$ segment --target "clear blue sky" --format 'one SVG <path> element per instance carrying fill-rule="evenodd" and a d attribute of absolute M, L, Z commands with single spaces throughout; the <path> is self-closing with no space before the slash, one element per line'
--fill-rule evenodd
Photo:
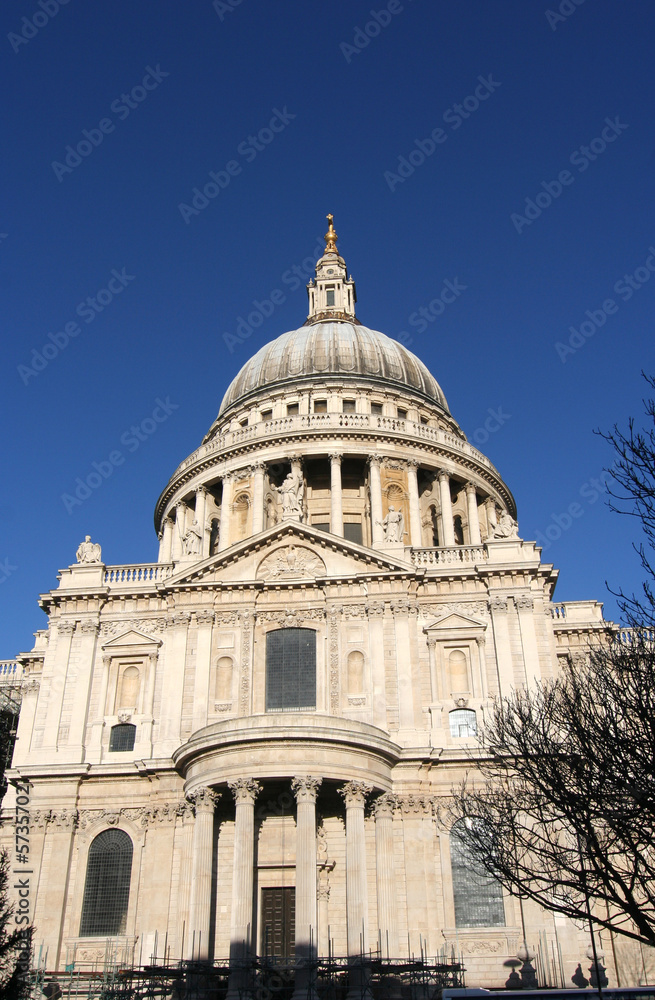
<path fill-rule="evenodd" d="M 592 483 L 613 456 L 593 431 L 641 412 L 641 368 L 652 370 L 655 268 L 653 39 L 655 10 L 651 4 L 601 1 L 546 0 L 413 0 L 319 4 L 298 0 L 211 0 L 99 3 L 11 0 L 0 13 L 0 81 L 5 107 L 0 259 L 4 353 L 4 453 L 0 525 L 2 657 L 31 648 L 32 632 L 46 623 L 36 595 L 52 588 L 86 532 L 101 543 L 107 564 L 156 560 L 153 505 L 176 465 L 197 446 L 215 416 L 227 383 L 261 344 L 305 321 L 306 293 L 287 272 L 314 254 L 332 211 L 342 251 L 357 283 L 360 320 L 393 336 L 412 336 L 411 348 L 432 368 L 462 429 L 495 463 L 516 497 L 522 537 L 555 536 L 554 521 L 576 502 L 582 512 L 544 554 L 561 569 L 557 599 L 604 599 L 608 617 L 616 612 L 604 582 L 638 587 L 641 573 L 630 547 L 636 526 L 606 510 Z M 118 449 L 125 459 L 85 502 L 68 512 L 61 498 Z M 231 353 L 224 338 L 276 288 L 286 299 Z M 136 446 L 129 429 L 150 418 L 158 397 L 178 407 Z M 457 280 L 457 300 L 422 324 L 419 312 Z M 489 410 L 502 412 L 502 425 L 485 439 Z M 210 182 L 211 200 L 191 199 Z"/>

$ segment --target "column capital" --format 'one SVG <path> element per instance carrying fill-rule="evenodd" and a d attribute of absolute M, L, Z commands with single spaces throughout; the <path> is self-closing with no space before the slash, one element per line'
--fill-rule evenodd
<path fill-rule="evenodd" d="M 343 452 L 338 451 L 328 452 L 330 461 L 333 464 L 341 464 L 343 456 Z"/>
<path fill-rule="evenodd" d="M 196 496 L 201 495 L 205 495 L 205 497 L 208 493 L 208 492 L 207 488 L 203 485 L 199 485 L 199 486 L 195 488 L 195 492 Z"/>
<path fill-rule="evenodd" d="M 486 639 L 484 635 L 478 635 L 475 640 L 478 648 L 483 649 L 486 647 Z"/>
<path fill-rule="evenodd" d="M 370 465 L 380 465 L 383 459 L 382 455 L 375 453 L 371 453 L 373 454 L 368 455 L 367 460 Z"/>
<path fill-rule="evenodd" d="M 413 458 L 406 460 L 406 464 L 407 468 L 413 469 L 417 470 L 420 464 L 418 460 Z"/>
<path fill-rule="evenodd" d="M 216 804 L 220 800 L 221 795 L 209 787 L 205 786 L 189 793 L 186 797 L 195 809 L 196 815 L 200 812 L 214 812 Z"/>
<path fill-rule="evenodd" d="M 338 790 L 340 795 L 343 797 L 346 807 L 357 806 L 364 807 L 366 798 L 372 791 L 374 787 L 364 782 L 352 781 L 345 784 Z"/>
<path fill-rule="evenodd" d="M 477 488 L 472 482 L 468 482 L 465 484 L 465 488 L 467 496 L 477 495 Z"/>
<path fill-rule="evenodd" d="M 426 637 L 426 641 L 429 648 L 436 648 L 437 639 L 436 635 L 427 632 Z"/>
<path fill-rule="evenodd" d="M 450 474 L 444 469 L 439 469 L 438 476 L 439 482 L 445 482 L 443 481 L 449 482 L 450 478 Z"/>
<path fill-rule="evenodd" d="M 259 460 L 252 462 L 250 467 L 254 473 L 260 472 L 264 472 L 266 469 L 266 462 Z"/>
<path fill-rule="evenodd" d="M 295 777 L 291 783 L 291 788 L 297 802 L 315 802 L 317 797 L 318 792 L 323 779 L 319 777 L 306 776 L 304 777 Z"/>
<path fill-rule="evenodd" d="M 247 803 L 254 804 L 256 797 L 262 789 L 262 785 L 253 778 L 240 778 L 232 781 L 228 781 L 228 785 L 234 796 L 236 804 Z"/>
<path fill-rule="evenodd" d="M 384 793 L 372 803 L 372 811 L 376 820 L 384 818 L 392 818 L 399 804 L 398 797 L 392 793 Z"/>

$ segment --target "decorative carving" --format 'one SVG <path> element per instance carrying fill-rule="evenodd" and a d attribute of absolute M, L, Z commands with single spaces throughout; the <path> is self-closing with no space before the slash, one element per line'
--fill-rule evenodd
<path fill-rule="evenodd" d="M 384 602 L 377 602 L 369 602 L 367 609 L 369 617 L 383 616 L 385 611 L 385 606 Z"/>
<path fill-rule="evenodd" d="M 263 624 L 273 623 L 281 626 L 292 627 L 302 625 L 305 621 L 312 620 L 324 620 L 325 614 L 323 609 L 287 609 L 285 610 L 256 612 L 257 621 Z"/>
<path fill-rule="evenodd" d="M 191 620 L 191 611 L 177 611 L 172 614 L 168 620 L 169 627 L 174 627 L 188 625 Z"/>
<path fill-rule="evenodd" d="M 56 623 L 57 625 L 59 635 L 72 635 L 75 630 L 76 622 L 73 620 L 60 620 Z"/>
<path fill-rule="evenodd" d="M 534 601 L 531 595 L 528 594 L 516 595 L 514 599 L 515 604 L 518 609 L 527 610 L 532 610 L 534 606 Z"/>
<path fill-rule="evenodd" d="M 231 612 L 217 612 L 215 618 L 217 624 L 224 626 L 236 625 L 238 621 L 238 613 L 235 611 Z"/>
<path fill-rule="evenodd" d="M 99 543 L 91 543 L 91 535 L 86 535 L 84 540 L 78 547 L 76 554 L 76 559 L 78 564 L 86 564 L 101 563 L 101 547 Z"/>
<path fill-rule="evenodd" d="M 366 617 L 366 606 L 363 604 L 349 604 L 344 606 L 343 611 L 343 617 L 347 619 L 361 619 Z"/>
<path fill-rule="evenodd" d="M 513 519 L 507 510 L 502 510 L 499 521 L 493 528 L 492 539 L 518 539 L 518 525 L 517 521 Z"/>
<path fill-rule="evenodd" d="M 459 697 L 454 699 L 455 704 L 458 708 L 463 709 L 467 707 L 469 703 L 469 699 L 465 697 Z"/>
<path fill-rule="evenodd" d="M 350 781 L 343 785 L 338 791 L 343 798 L 347 808 L 357 806 L 364 808 L 366 801 L 366 797 L 373 791 L 373 786 L 361 781 Z"/>
<path fill-rule="evenodd" d="M 241 778 L 226 782 L 233 794 L 237 804 L 244 803 L 254 804 L 256 798 L 263 786 L 256 780 L 252 778 Z"/>
<path fill-rule="evenodd" d="M 507 612 L 508 602 L 507 597 L 503 596 L 494 596 L 490 598 L 489 605 L 492 612 Z"/>
<path fill-rule="evenodd" d="M 340 666 L 339 655 L 339 619 L 342 607 L 337 604 L 329 608 L 328 625 L 329 662 L 330 712 L 335 715 L 339 713 L 339 670 Z"/>
<path fill-rule="evenodd" d="M 197 815 L 198 811 L 214 812 L 217 803 L 222 796 L 209 787 L 204 786 L 188 794 L 187 798 L 194 808 Z"/>
<path fill-rule="evenodd" d="M 241 624 L 241 666 L 240 689 L 240 711 L 242 715 L 247 715 L 250 692 L 250 678 L 253 620 L 253 615 L 249 610 L 239 611 L 239 620 Z"/>
<path fill-rule="evenodd" d="M 488 605 L 481 601 L 477 602 L 462 602 L 438 604 L 421 604 L 420 609 L 423 614 L 427 616 L 431 615 L 441 619 L 449 614 L 455 613 L 471 617 L 488 617 Z"/>
<path fill-rule="evenodd" d="M 315 802 L 323 779 L 319 777 L 306 776 L 304 777 L 293 777 L 291 784 L 291 788 L 297 802 Z"/>
<path fill-rule="evenodd" d="M 495 954 L 505 951 L 507 943 L 497 939 L 480 939 L 482 938 L 469 939 L 459 936 L 459 946 L 463 954 L 480 955 Z"/>
<path fill-rule="evenodd" d="M 417 796 L 410 794 L 411 795 L 398 796 L 398 803 L 403 815 L 415 815 L 432 816 L 434 800 L 430 797 Z"/>
<path fill-rule="evenodd" d="M 397 810 L 399 805 L 399 797 L 392 793 L 388 792 L 382 794 L 372 803 L 371 810 L 376 820 L 383 818 L 392 818 L 394 814 Z"/>
<path fill-rule="evenodd" d="M 99 629 L 99 622 L 96 620 L 87 620 L 81 622 L 79 627 L 80 631 L 84 634 L 97 634 Z"/>
<path fill-rule="evenodd" d="M 366 704 L 366 697 L 349 697 L 348 700 L 349 705 L 354 706 L 361 706 Z"/>
<path fill-rule="evenodd" d="M 223 703 L 214 703 L 214 711 L 217 713 L 222 713 L 227 712 L 231 709 L 232 703 L 230 702 L 225 702 Z"/>
<path fill-rule="evenodd" d="M 20 683 L 20 689 L 23 695 L 31 693 L 38 693 L 40 686 L 40 679 L 36 677 L 30 677 Z"/>
<path fill-rule="evenodd" d="M 129 722 L 131 718 L 131 712 L 124 710 L 119 712 L 117 717 L 119 722 L 124 724 Z"/>
<path fill-rule="evenodd" d="M 209 609 L 204 609 L 196 612 L 196 620 L 198 624 L 209 624 L 213 623 L 215 618 L 215 614 L 213 610 Z"/>
<path fill-rule="evenodd" d="M 283 520 L 291 519 L 296 520 L 301 520 L 303 511 L 304 485 L 303 475 L 298 465 L 294 463 L 290 471 L 280 487 L 272 486 L 282 504 Z"/>
<path fill-rule="evenodd" d="M 325 574 L 326 566 L 322 559 L 310 549 L 294 545 L 288 545 L 269 554 L 260 562 L 256 575 L 258 579 L 286 579 L 304 577 L 314 577 Z"/>
<path fill-rule="evenodd" d="M 200 555 L 202 546 L 202 530 L 197 520 L 195 517 L 191 524 L 185 532 L 182 539 L 183 555 Z"/>

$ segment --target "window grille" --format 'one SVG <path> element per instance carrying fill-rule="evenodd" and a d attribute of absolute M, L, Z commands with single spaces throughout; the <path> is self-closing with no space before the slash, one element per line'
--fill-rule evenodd
<path fill-rule="evenodd" d="M 449 720 L 451 736 L 456 738 L 473 737 L 477 735 L 477 723 L 475 711 L 468 709 L 457 709 L 449 712 Z"/>
<path fill-rule="evenodd" d="M 458 820 L 452 827 L 450 835 L 450 849 L 455 915 L 455 926 L 462 927 L 505 926 L 505 917 L 502 890 L 500 883 L 487 873 L 474 858 L 465 838 L 465 825 L 477 820 Z"/>
<path fill-rule="evenodd" d="M 80 931 L 80 937 L 115 935 L 125 934 L 130 885 L 133 847 L 130 837 L 122 830 L 110 829 L 99 834 L 93 841 L 89 850 Z"/>
<path fill-rule="evenodd" d="M 114 725 L 111 729 L 110 734 L 109 750 L 113 752 L 120 752 L 131 751 L 134 749 L 136 732 L 136 726 L 128 723 Z"/>
<path fill-rule="evenodd" d="M 267 633 L 266 640 L 266 711 L 277 711 L 315 709 L 316 705 L 316 632 L 310 629 L 290 628 L 277 630 Z"/>

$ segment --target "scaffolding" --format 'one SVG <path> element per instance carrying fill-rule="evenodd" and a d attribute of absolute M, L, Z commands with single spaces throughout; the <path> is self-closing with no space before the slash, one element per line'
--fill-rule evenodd
<path fill-rule="evenodd" d="M 159 964 L 121 968 L 109 961 L 97 969 L 76 969 L 74 963 L 64 972 L 48 972 L 44 967 L 32 971 L 32 1000 L 145 1000 L 225 1000 L 231 976 L 238 968 L 229 962 L 167 961 Z M 354 957 L 327 956 L 305 963 L 303 969 L 307 1000 L 382 1000 L 440 1000 L 443 988 L 464 986 L 464 966 L 453 955 L 447 958 L 445 952 L 431 959 L 426 956 L 394 959 L 372 952 Z M 252 956 L 240 966 L 239 1000 L 291 1000 L 299 967 L 294 958 Z"/>

